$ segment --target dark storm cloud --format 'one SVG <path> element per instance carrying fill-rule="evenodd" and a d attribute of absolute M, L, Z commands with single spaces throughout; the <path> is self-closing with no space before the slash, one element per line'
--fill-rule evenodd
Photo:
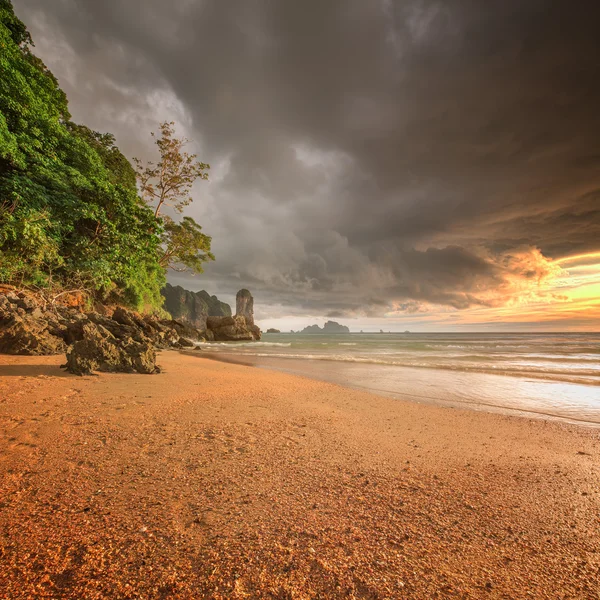
<path fill-rule="evenodd" d="M 177 119 L 213 167 L 213 183 L 199 186 L 193 211 L 213 238 L 218 259 L 201 280 L 184 280 L 186 285 L 220 292 L 247 285 L 266 302 L 313 314 L 380 314 L 391 308 L 414 313 L 424 301 L 460 308 L 500 303 L 521 290 L 519 282 L 543 277 L 550 269 L 543 259 L 596 250 L 600 243 L 600 43 L 596 23 L 600 12 L 594 1 L 509 0 L 403 1 L 332 0 L 327 2 L 182 0 L 166 3 L 161 0 L 15 0 L 16 11 L 30 24 L 42 55 L 69 93 L 75 117 L 96 127 L 115 131 L 127 152 L 149 155 L 147 131 L 160 119 Z"/>

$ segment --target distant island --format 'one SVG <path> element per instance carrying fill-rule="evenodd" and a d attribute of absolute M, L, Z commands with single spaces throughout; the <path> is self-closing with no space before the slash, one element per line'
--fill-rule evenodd
<path fill-rule="evenodd" d="M 275 328 L 270 328 L 265 332 L 268 334 L 280 334 L 281 332 L 281 331 Z"/>
<path fill-rule="evenodd" d="M 315 324 L 307 327 L 298 333 L 307 334 L 349 334 L 350 332 L 349 328 L 336 322 L 332 321 L 328 321 L 322 328 Z"/>

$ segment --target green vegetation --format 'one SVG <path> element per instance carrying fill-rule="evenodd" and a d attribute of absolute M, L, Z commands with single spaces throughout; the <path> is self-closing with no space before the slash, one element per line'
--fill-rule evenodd
<path fill-rule="evenodd" d="M 0 282 L 45 289 L 83 291 L 94 297 L 116 301 L 141 310 L 158 309 L 162 304 L 160 293 L 166 279 L 166 267 L 172 266 L 200 271 L 203 261 L 213 259 L 210 249 L 210 239 L 191 218 L 185 216 L 181 224 L 161 214 L 162 203 L 155 208 L 148 205 L 154 200 L 141 185 L 142 199 L 136 186 L 136 171 L 118 149 L 112 134 L 101 134 L 71 122 L 67 99 L 53 75 L 31 51 L 32 40 L 24 24 L 15 16 L 10 0 L 0 0 Z M 192 199 L 181 200 L 179 194 L 188 192 L 196 178 L 205 178 L 208 166 L 181 152 L 182 141 L 173 138 L 172 123 L 161 129 L 167 133 L 171 165 L 186 168 L 180 181 L 171 181 L 164 203 L 172 203 L 179 213 Z"/>

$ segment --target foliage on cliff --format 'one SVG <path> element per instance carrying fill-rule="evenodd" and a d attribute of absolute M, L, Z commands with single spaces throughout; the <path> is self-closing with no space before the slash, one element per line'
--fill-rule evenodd
<path fill-rule="evenodd" d="M 133 169 L 116 147 L 112 136 L 99 134 L 71 122 L 66 97 L 52 74 L 31 51 L 32 41 L 23 23 L 16 18 L 9 0 L 0 1 L 0 281 L 38 286 L 75 287 L 103 294 L 119 291 L 124 302 L 133 305 L 161 305 L 159 290 L 165 278 L 157 257 L 161 228 L 152 211 L 138 199 Z"/>
<path fill-rule="evenodd" d="M 116 146 L 113 135 L 99 133 L 72 122 L 66 96 L 49 70 L 32 52 L 32 40 L 25 26 L 15 15 L 10 0 L 0 0 L 0 282 L 46 289 L 82 289 L 94 296 L 112 299 L 136 308 L 159 308 L 162 304 L 160 289 L 164 286 L 166 268 L 178 264 L 199 272 L 204 260 L 211 260 L 210 239 L 191 218 L 185 217 L 181 223 L 160 214 L 161 204 L 154 208 L 146 197 L 150 183 L 140 189 L 143 199 L 138 196 L 136 171 Z M 188 192 L 195 178 L 205 178 L 208 166 L 183 153 L 178 158 L 187 162 L 189 173 L 183 171 L 183 188 L 171 187 L 165 203 L 174 202 L 176 208 L 182 208 L 190 201 L 177 199 L 177 191 Z M 179 147 L 171 146 L 170 159 L 177 162 Z M 170 123 L 170 141 L 177 143 Z"/>

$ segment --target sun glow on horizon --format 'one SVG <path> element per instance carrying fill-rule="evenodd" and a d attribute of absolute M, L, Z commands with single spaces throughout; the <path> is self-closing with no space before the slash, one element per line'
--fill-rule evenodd
<path fill-rule="evenodd" d="M 478 308 L 465 311 L 457 321 L 466 324 L 492 325 L 496 324 L 511 325 L 527 325 L 533 328 L 543 327 L 558 328 L 562 330 L 583 331 L 600 330 L 600 252 L 592 252 L 551 261 L 553 265 L 560 266 L 560 271 L 534 286 L 531 294 L 525 294 L 517 297 L 503 306 Z"/>
<path fill-rule="evenodd" d="M 505 289 L 506 297 L 502 297 L 502 291 L 490 291 L 488 297 L 490 305 L 460 309 L 431 305 L 426 305 L 422 311 L 409 315 L 393 311 L 387 315 L 390 322 L 396 322 L 400 326 L 410 320 L 417 326 L 423 325 L 440 329 L 455 328 L 487 328 L 549 329 L 567 331 L 600 331 L 600 252 L 592 252 L 554 260 L 546 258 L 540 252 L 533 252 L 526 261 L 543 265 L 543 276 L 529 280 L 520 274 L 508 274 Z"/>
<path fill-rule="evenodd" d="M 600 265 L 600 252 L 590 252 L 592 253 L 587 253 L 576 255 L 564 257 L 553 261 L 558 264 L 575 261 L 575 260 L 579 261 L 583 259 L 599 259 L 597 265 Z"/>

